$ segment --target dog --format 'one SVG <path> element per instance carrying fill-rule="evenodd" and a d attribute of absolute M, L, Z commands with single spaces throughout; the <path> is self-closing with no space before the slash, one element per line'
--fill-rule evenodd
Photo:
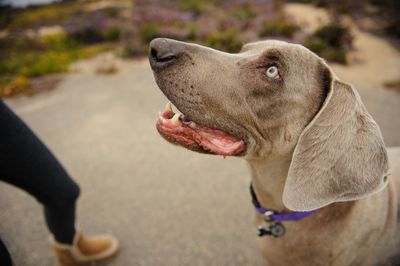
<path fill-rule="evenodd" d="M 261 228 L 267 236 L 260 237 L 258 243 L 263 255 L 270 265 L 373 265 L 387 261 L 400 251 L 399 200 L 397 194 L 400 188 L 400 149 L 386 149 L 379 127 L 367 111 L 354 87 L 338 78 L 324 60 L 303 46 L 275 40 L 262 41 L 246 44 L 238 54 L 231 54 L 198 45 L 158 37 L 150 42 L 149 59 L 157 85 L 182 114 L 174 113 L 169 102 L 158 118 L 157 129 L 167 141 L 197 152 L 227 156 L 239 156 L 247 161 L 251 174 L 254 200 L 263 208 L 269 209 L 265 213 L 256 211 L 255 225 L 269 225 Z M 273 215 L 294 213 L 308 216 L 294 221 L 277 221 Z M 274 233 L 277 224 L 281 230 Z"/>

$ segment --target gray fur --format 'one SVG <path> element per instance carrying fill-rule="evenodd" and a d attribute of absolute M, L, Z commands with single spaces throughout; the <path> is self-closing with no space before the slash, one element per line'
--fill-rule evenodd
<path fill-rule="evenodd" d="M 309 217 L 297 222 L 286 222 L 286 234 L 280 238 L 265 237 L 257 239 L 263 255 L 271 265 L 372 265 L 383 262 L 400 250 L 400 232 L 398 212 L 399 208 L 400 148 L 391 149 L 387 152 L 379 127 L 368 113 L 358 94 L 352 85 L 339 80 L 324 60 L 302 46 L 279 41 L 263 41 L 245 45 L 239 54 L 228 54 L 202 46 L 165 39 L 156 39 L 150 45 L 151 49 L 164 49 L 163 52 L 171 52 L 175 57 L 168 67 L 158 67 L 153 63 L 154 76 L 160 88 L 176 107 L 192 120 L 202 125 L 223 130 L 245 140 L 247 144 L 247 151 L 242 157 L 247 161 L 256 193 L 263 207 L 280 211 L 302 211 L 321 208 Z M 264 74 L 269 65 L 277 65 L 280 74 L 279 78 L 269 79 Z M 263 224 L 263 217 L 255 211 L 255 225 Z M 197 147 L 186 147 L 195 151 Z M 393 165 L 392 171 L 389 162 Z"/>

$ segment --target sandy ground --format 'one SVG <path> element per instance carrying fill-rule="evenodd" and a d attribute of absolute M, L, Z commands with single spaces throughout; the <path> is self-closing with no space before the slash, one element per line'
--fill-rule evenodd
<path fill-rule="evenodd" d="M 256 231 L 252 223 L 253 211 L 248 190 L 250 178 L 244 160 L 197 154 L 169 144 L 160 137 L 155 129 L 157 113 L 164 108 L 166 100 L 156 85 L 147 61 L 112 61 L 120 71 L 110 75 L 100 75 L 96 73 L 96 65 L 108 62 L 110 55 L 103 55 L 92 60 L 81 62 L 73 67 L 82 70 L 67 75 L 56 90 L 29 98 L 23 97 L 5 100 L 7 104 L 28 123 L 56 155 L 82 188 L 82 193 L 78 203 L 78 223 L 86 234 L 113 232 L 121 242 L 121 251 L 115 259 L 100 265 L 266 265 L 256 247 Z M 387 62 L 371 59 L 346 67 L 334 65 L 335 70 L 343 80 L 353 82 L 359 91 L 368 109 L 380 125 L 386 142 L 390 146 L 400 146 L 400 122 L 398 118 L 400 111 L 400 93 L 381 88 L 381 74 L 389 79 L 398 75 L 400 56 L 390 43 L 377 37 L 368 41 L 372 46 L 359 42 L 358 51 L 364 51 L 361 55 L 377 54 L 375 45 L 384 50 Z M 27 194 L 4 183 L 0 183 L 0 235 L 10 250 L 16 265 L 55 265 L 42 215 L 41 206 Z M 383 63 L 388 64 L 393 70 L 390 75 L 381 69 L 388 68 Z"/>

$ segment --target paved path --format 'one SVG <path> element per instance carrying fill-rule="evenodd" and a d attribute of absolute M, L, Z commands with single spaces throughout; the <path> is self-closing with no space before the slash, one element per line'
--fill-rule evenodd
<path fill-rule="evenodd" d="M 47 144 L 82 187 L 78 210 L 78 223 L 85 233 L 113 232 L 121 242 L 122 249 L 117 258 L 103 265 L 265 265 L 256 247 L 256 233 L 252 223 L 253 212 L 248 191 L 249 175 L 244 161 L 240 159 L 201 155 L 171 145 L 163 140 L 155 130 L 156 114 L 165 107 L 166 100 L 156 86 L 147 62 L 123 63 L 122 71 L 114 75 L 106 76 L 91 74 L 69 74 L 57 90 L 29 98 L 10 99 L 6 101 L 12 109 L 22 117 Z M 55 265 L 55 260 L 51 252 L 40 205 L 25 193 L 0 182 L 0 234 L 10 250 L 16 265 Z M 375 88 L 359 87 L 360 93 L 370 111 L 381 125 L 386 142 L 390 145 L 400 145 L 400 120 L 400 94 Z"/>

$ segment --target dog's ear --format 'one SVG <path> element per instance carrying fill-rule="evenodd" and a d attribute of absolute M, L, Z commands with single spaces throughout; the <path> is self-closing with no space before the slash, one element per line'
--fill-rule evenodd
<path fill-rule="evenodd" d="M 299 211 L 306 211 L 319 208 L 334 202 L 359 199 L 379 191 L 385 187 L 389 173 L 389 165 L 384 142 L 379 127 L 367 111 L 358 94 L 352 86 L 338 80 L 326 64 L 321 61 L 322 73 L 328 74 L 329 91 L 321 109 L 303 131 L 300 136 L 296 147 L 294 151 L 283 193 L 283 202 L 288 209 Z"/>

